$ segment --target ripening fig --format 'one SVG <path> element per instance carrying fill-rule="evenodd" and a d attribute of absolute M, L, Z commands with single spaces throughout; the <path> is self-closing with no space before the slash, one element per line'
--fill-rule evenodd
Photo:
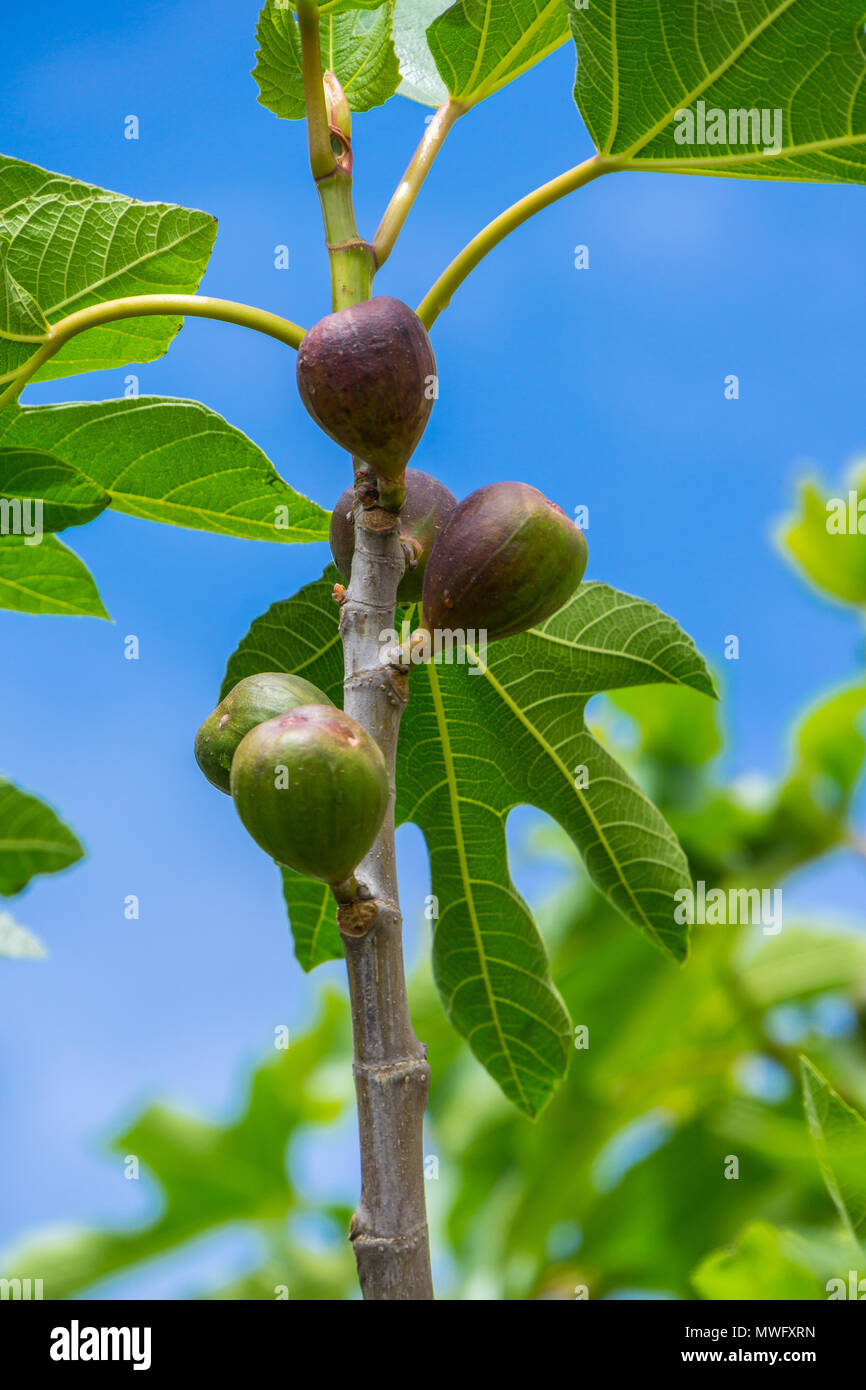
<path fill-rule="evenodd" d="M 433 543 L 450 515 L 457 506 L 457 500 L 449 490 L 435 478 L 419 470 L 407 469 L 406 474 L 406 494 L 401 513 L 401 536 L 415 563 L 407 562 L 407 568 L 397 590 L 397 600 L 402 603 L 413 602 L 421 598 L 424 573 Z M 333 559 L 343 579 L 349 583 L 355 542 L 354 507 L 354 489 L 349 487 L 340 497 L 332 513 L 329 538 Z"/>
<path fill-rule="evenodd" d="M 327 696 L 312 683 L 296 675 L 278 672 L 265 672 L 243 678 L 218 705 L 198 731 L 195 743 L 195 756 L 201 770 L 211 783 L 226 794 L 230 794 L 230 770 L 234 754 L 243 737 L 254 727 L 278 714 L 286 713 L 298 706 L 316 704 L 333 707 Z"/>
<path fill-rule="evenodd" d="M 427 332 L 417 315 L 403 302 L 384 295 L 340 310 L 320 320 L 305 335 L 298 350 L 297 377 L 301 399 L 317 424 L 339 444 L 390 481 L 399 480 L 427 424 L 435 395 L 436 363 Z"/>
<path fill-rule="evenodd" d="M 484 486 L 463 500 L 451 515 L 434 544 L 426 570 L 423 588 L 423 619 L 428 629 L 486 629 L 488 641 L 522 632 L 552 615 L 569 599 L 581 581 L 587 562 L 587 545 L 583 532 L 556 506 L 534 487 L 518 482 L 501 482 Z"/>
<path fill-rule="evenodd" d="M 337 708 L 319 704 L 299 707 L 256 726 L 242 739 L 231 765 L 231 792 L 241 821 L 256 843 L 278 863 L 334 886 L 348 880 L 375 840 L 384 818 L 390 794 L 387 766 L 378 744 L 355 720 Z"/>

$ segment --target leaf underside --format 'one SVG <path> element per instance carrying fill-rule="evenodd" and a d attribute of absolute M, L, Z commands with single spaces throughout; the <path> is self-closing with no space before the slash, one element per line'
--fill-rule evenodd
<path fill-rule="evenodd" d="M 215 412 L 196 402 L 158 397 L 142 397 L 93 403 L 79 403 L 7 409 L 0 413 L 0 446 L 45 449 L 76 468 L 109 495 L 113 509 L 139 518 L 249 539 L 285 542 L 323 541 L 328 537 L 329 513 L 288 486 L 256 444 Z"/>
<path fill-rule="evenodd" d="M 561 0 L 459 0 L 432 22 L 427 31 L 427 42 L 441 78 L 450 96 L 467 107 L 494 94 L 565 43 L 569 36 L 569 18 Z"/>
<path fill-rule="evenodd" d="M 357 5 L 328 9 L 320 16 L 320 37 L 323 71 L 332 70 L 340 81 L 352 111 L 366 111 L 387 101 L 395 92 L 400 80 L 399 66 L 391 38 L 392 0 L 376 5 Z M 268 0 L 259 17 L 256 35 L 259 44 L 253 76 L 259 88 L 259 103 L 279 117 L 294 120 L 305 119 L 305 107 L 299 30 L 293 11 L 289 6 Z"/>
<path fill-rule="evenodd" d="M 588 5 L 566 0 L 578 57 L 574 97 L 599 152 L 622 160 L 625 167 L 748 177 L 829 182 L 862 182 L 866 176 L 866 41 L 862 0 L 685 0 L 673 6 L 660 0 L 594 0 Z M 727 118 L 703 129 L 703 139 L 685 143 L 686 123 L 677 113 L 690 110 L 697 120 L 699 101 Z"/>
<path fill-rule="evenodd" d="M 439 913 L 434 936 L 434 969 L 449 1018 L 512 1101 L 531 1116 L 539 1112 L 567 1067 L 571 1023 L 550 978 L 545 947 L 531 914 L 509 878 L 505 832 L 507 816 L 516 805 L 533 804 L 560 822 L 578 847 L 594 884 L 664 952 L 681 961 L 687 950 L 687 927 L 676 923 L 674 893 L 691 885 L 686 860 L 674 835 L 652 803 L 584 727 L 584 708 L 591 695 L 607 689 L 660 681 L 714 693 L 708 671 L 689 638 L 654 606 L 599 584 L 586 584 L 560 613 L 531 632 L 493 644 L 486 653 L 468 648 L 465 663 L 418 666 L 411 674 L 411 696 L 402 724 L 397 767 L 397 822 L 416 822 L 426 837 Z M 339 703 L 342 683 L 342 657 L 331 590 L 338 574 L 331 566 L 322 578 L 256 621 L 228 664 L 223 694 L 243 677 L 266 669 L 304 674 Z M 303 964 L 312 966 L 311 938 L 321 958 L 339 951 L 332 918 L 319 920 L 322 899 L 305 901 L 289 899 Z"/>
<path fill-rule="evenodd" d="M 11 281 L 50 325 L 74 311 L 106 300 L 141 294 L 195 292 L 207 265 L 216 233 L 216 221 L 206 213 L 161 203 L 146 203 L 59 175 L 9 157 L 0 156 L 0 239 L 9 244 L 4 276 L 0 276 L 0 292 L 8 305 Z M 130 319 L 90 330 L 71 339 L 36 375 L 37 380 L 55 379 L 77 373 L 154 360 L 164 353 L 182 323 L 177 317 Z M 33 346 L 4 339 L 0 320 L 0 379 L 33 355 Z"/>

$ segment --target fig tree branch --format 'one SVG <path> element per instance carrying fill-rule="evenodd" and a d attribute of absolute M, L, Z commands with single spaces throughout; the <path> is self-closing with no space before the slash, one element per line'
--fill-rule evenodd
<path fill-rule="evenodd" d="M 448 306 L 455 291 L 488 253 L 515 229 L 537 213 L 561 198 L 590 182 L 601 175 L 618 167 L 616 161 L 595 155 L 540 187 L 511 206 L 485 227 L 459 254 L 439 277 L 416 309 L 418 316 L 428 329 L 442 311 Z"/>
<path fill-rule="evenodd" d="M 372 243 L 377 268 L 382 266 L 390 254 L 411 208 L 448 133 L 465 108 L 452 99 L 436 111 L 385 211 Z"/>
<path fill-rule="evenodd" d="M 364 897 L 339 905 L 338 916 L 347 965 L 353 1034 L 353 1068 L 358 1111 L 361 1166 L 361 1196 L 350 1227 L 363 1298 L 372 1301 L 420 1301 L 433 1299 L 423 1171 L 423 1120 L 430 1083 L 426 1051 L 413 1032 L 406 993 L 394 834 L 394 772 L 400 719 L 408 699 L 408 672 L 381 664 L 382 634 L 394 628 L 397 587 L 407 564 L 400 537 L 401 486 L 387 495 L 373 483 L 372 471 L 358 461 L 355 495 L 355 545 L 349 585 L 341 602 L 340 627 L 344 656 L 344 709 L 376 740 L 386 760 L 391 788 L 389 807 L 375 843 L 356 872 Z M 353 203 L 351 129 L 347 118 L 332 127 L 328 119 L 328 100 L 339 108 L 342 91 L 333 76 L 326 101 L 322 75 L 316 0 L 299 0 L 298 9 L 311 167 L 321 203 L 330 261 L 334 312 L 370 299 L 376 266 L 372 248 L 358 236 Z M 322 142 L 322 123 L 331 145 L 332 166 L 326 170 Z"/>
<path fill-rule="evenodd" d="M 125 319 L 149 316 L 163 316 L 202 317 L 231 323 L 253 329 L 297 349 L 305 333 L 305 329 L 278 315 L 241 303 L 205 296 L 177 294 L 133 296 L 102 302 L 74 312 L 51 326 L 36 353 L 19 368 L 0 377 L 0 383 L 9 383 L 0 397 L 0 409 L 16 396 L 43 365 L 59 352 L 62 347 L 79 333 Z"/>

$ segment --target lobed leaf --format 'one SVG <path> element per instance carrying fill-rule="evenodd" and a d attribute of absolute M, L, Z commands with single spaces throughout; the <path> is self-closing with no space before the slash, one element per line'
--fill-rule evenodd
<path fill-rule="evenodd" d="M 107 493 L 115 510 L 144 519 L 250 539 L 286 542 L 322 541 L 328 537 L 329 513 L 285 484 L 260 448 L 216 413 L 196 402 L 155 396 L 107 401 L 6 409 L 0 416 L 0 445 L 46 449 L 76 468 Z"/>
<path fill-rule="evenodd" d="M 550 978 L 545 948 L 531 914 L 508 874 L 505 824 L 509 811 L 521 804 L 536 805 L 561 823 L 579 849 L 594 884 L 669 956 L 684 958 L 687 928 L 675 922 L 675 892 L 691 885 L 686 860 L 673 833 L 649 799 L 585 729 L 584 709 L 592 693 L 656 680 L 713 694 L 711 677 L 691 641 L 657 608 L 599 584 L 586 584 L 563 610 L 533 631 L 493 644 L 486 654 L 468 646 L 466 664 L 433 664 L 415 667 L 398 749 L 397 820 L 418 823 L 427 842 L 439 915 L 434 934 L 434 966 L 438 987 L 452 1022 L 513 1102 L 530 1115 L 538 1114 L 565 1070 L 570 1040 L 569 1017 Z M 339 701 L 342 661 L 331 589 L 337 575 L 332 566 L 321 579 L 256 621 L 228 664 L 224 692 L 244 676 L 268 669 L 299 672 Z M 576 776 L 580 767 L 588 769 L 588 784 Z"/>

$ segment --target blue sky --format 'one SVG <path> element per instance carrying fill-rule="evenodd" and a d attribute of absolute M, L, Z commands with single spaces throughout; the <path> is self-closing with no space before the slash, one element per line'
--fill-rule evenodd
<path fill-rule="evenodd" d="M 807 700 L 857 674 L 859 634 L 850 615 L 815 598 L 774 549 L 773 531 L 804 471 L 835 480 L 866 447 L 863 405 L 864 241 L 866 210 L 861 189 L 657 175 L 607 177 L 550 209 L 490 255 L 434 328 L 442 396 L 414 461 L 462 495 L 495 478 L 530 480 L 568 511 L 589 505 L 589 575 L 650 599 L 676 617 L 725 676 L 729 771 L 775 774 L 783 767 L 791 719 Z M 60 1220 L 135 1221 L 151 1208 L 145 1185 L 126 1183 L 99 1143 L 154 1096 L 216 1115 L 232 1110 L 248 1066 L 266 1052 L 276 1023 L 300 1024 L 311 1011 L 316 986 L 294 964 L 275 873 L 193 765 L 192 735 L 214 702 L 227 658 L 255 616 L 322 570 L 326 549 L 233 541 L 108 514 L 67 538 L 95 573 L 113 624 L 2 614 L 2 773 L 54 802 L 88 845 L 87 861 L 67 875 L 36 882 L 13 910 L 49 944 L 50 961 L 6 966 L 0 974 L 1 1241 Z M 252 78 L 256 5 L 153 1 L 145 6 L 47 3 L 13 9 L 4 20 L 4 152 L 130 194 L 208 209 L 221 225 L 204 288 L 312 323 L 330 308 L 318 204 L 308 176 L 304 131 L 259 107 Z M 571 96 L 573 53 L 565 49 L 457 125 L 376 288 L 414 304 L 453 255 L 503 206 L 591 152 Z M 329 507 L 347 482 L 345 457 L 317 432 L 296 396 L 293 352 L 239 328 L 190 321 L 163 360 L 137 369 L 142 392 L 201 399 L 260 443 L 289 482 Z M 358 223 L 369 236 L 422 131 L 426 109 L 400 99 L 354 122 Z M 849 864 L 829 865 L 798 886 L 802 903 L 853 912 L 863 881 Z M 412 941 L 428 882 L 419 835 L 402 834 L 404 901 Z M 31 388 L 30 402 L 122 395 L 123 371 Z M 347 1147 L 333 1159 L 344 1196 L 353 1199 L 356 1159 Z M 131 1293 L 170 1289 L 151 1274 L 122 1285 Z M 740 662 L 722 663 L 724 638 L 740 636 Z M 123 637 L 139 635 L 141 660 L 123 660 Z M 140 895 L 140 921 L 124 920 L 124 897 Z M 274 269 L 274 246 L 290 246 L 290 269 Z M 126 115 L 140 117 L 140 140 L 123 139 Z M 574 270 L 574 246 L 589 246 L 590 269 Z M 724 399 L 727 374 L 740 376 L 740 400 Z M 544 892 L 543 875 L 525 870 L 527 891 Z"/>

